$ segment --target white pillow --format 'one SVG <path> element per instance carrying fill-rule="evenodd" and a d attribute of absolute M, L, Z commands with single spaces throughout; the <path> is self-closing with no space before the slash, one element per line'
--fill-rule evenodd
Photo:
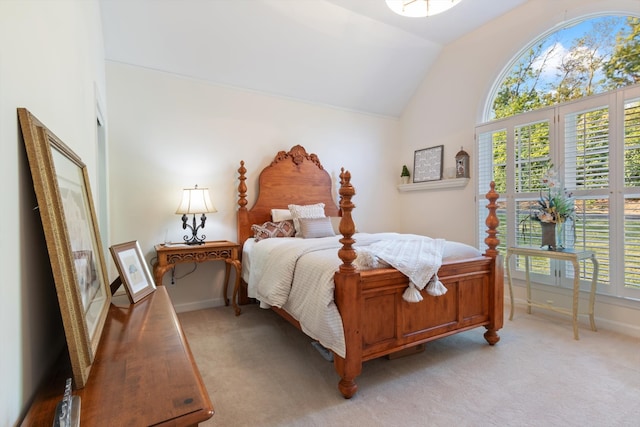
<path fill-rule="evenodd" d="M 300 218 L 318 218 L 325 217 L 324 208 L 324 203 L 318 203 L 310 205 L 293 205 L 295 204 L 288 205 L 288 207 L 292 216 L 297 236 L 301 231 L 299 221 Z"/>
<path fill-rule="evenodd" d="M 341 222 L 342 217 L 330 217 L 333 230 L 336 235 L 337 235 L 341 234 L 339 230 L 340 220 Z"/>
<path fill-rule="evenodd" d="M 293 219 L 291 212 L 289 209 L 272 209 L 271 211 L 272 221 L 276 223 L 279 222 Z"/>
<path fill-rule="evenodd" d="M 326 217 L 319 218 L 299 218 L 301 233 L 300 233 L 302 238 L 317 238 L 335 236 L 332 226 L 330 218 Z"/>
<path fill-rule="evenodd" d="M 443 253 L 443 262 L 449 262 L 453 261 L 469 259 L 479 257 L 483 255 L 478 249 L 466 244 L 458 242 L 450 241 L 446 241 Z"/>

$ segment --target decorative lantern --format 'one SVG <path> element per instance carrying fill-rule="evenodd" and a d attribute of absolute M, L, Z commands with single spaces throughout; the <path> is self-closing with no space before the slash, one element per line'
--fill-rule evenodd
<path fill-rule="evenodd" d="M 461 150 L 457 153 L 455 158 L 456 162 L 456 178 L 470 178 L 469 161 L 469 154 L 463 150 L 463 147 L 461 147 Z"/>

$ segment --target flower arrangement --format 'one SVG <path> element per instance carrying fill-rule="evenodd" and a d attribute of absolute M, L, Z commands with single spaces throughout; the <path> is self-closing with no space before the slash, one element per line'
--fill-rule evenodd
<path fill-rule="evenodd" d="M 543 176 L 541 181 L 547 190 L 540 190 L 540 197 L 537 204 L 536 209 L 531 215 L 531 219 L 546 223 L 562 223 L 570 219 L 575 219 L 574 201 L 572 197 L 572 193 L 568 193 L 557 177 L 557 172 L 552 165 Z"/>

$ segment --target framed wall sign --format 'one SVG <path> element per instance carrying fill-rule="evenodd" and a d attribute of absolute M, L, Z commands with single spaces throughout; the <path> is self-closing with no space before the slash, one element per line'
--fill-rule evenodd
<path fill-rule="evenodd" d="M 84 388 L 97 350 L 111 299 L 110 291 L 86 166 L 77 155 L 26 109 L 18 108 L 18 115 L 34 186 L 56 289 L 76 388 Z"/>
<path fill-rule="evenodd" d="M 124 283 L 128 297 L 131 303 L 135 303 L 146 296 L 152 293 L 156 288 L 145 260 L 142 254 L 138 241 L 133 241 L 111 246 L 110 250 L 123 283 Z"/>
<path fill-rule="evenodd" d="M 414 158 L 414 165 L 413 182 L 415 183 L 438 180 L 442 180 L 443 166 L 443 156 L 444 146 L 442 145 L 432 147 L 415 151 Z"/>

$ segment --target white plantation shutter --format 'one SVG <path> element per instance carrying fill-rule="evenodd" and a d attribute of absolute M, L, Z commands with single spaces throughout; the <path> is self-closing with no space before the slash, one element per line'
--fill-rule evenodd
<path fill-rule="evenodd" d="M 514 132 L 515 154 L 515 161 L 514 176 L 515 192 L 519 194 L 534 192 L 538 193 L 542 186 L 541 179 L 550 166 L 551 162 L 550 155 L 550 133 L 552 117 L 538 122 L 522 124 L 515 127 Z"/>
<path fill-rule="evenodd" d="M 479 244 L 479 248 L 486 249 L 486 245 L 483 240 L 487 237 L 487 227 L 485 223 L 486 217 L 488 212 L 486 208 L 488 201 L 486 198 L 486 194 L 490 188 L 490 182 L 494 181 L 496 185 L 495 189 L 501 196 L 497 203 L 502 207 L 497 210 L 497 215 L 500 221 L 497 236 L 500 241 L 498 249 L 501 253 L 506 253 L 506 211 L 504 207 L 506 159 L 504 155 L 505 150 L 494 149 L 494 147 L 501 146 L 506 146 L 506 130 L 498 125 L 484 129 L 482 133 L 477 134 L 478 146 L 485 146 L 489 148 L 479 153 L 477 166 L 478 176 L 477 201 L 479 216 L 478 214 Z"/>
<path fill-rule="evenodd" d="M 630 188 L 640 186 L 640 98 L 633 98 L 625 101 L 624 108 L 624 186 Z"/>
<path fill-rule="evenodd" d="M 577 220 L 567 224 L 567 241 L 578 249 L 589 249 L 596 252 L 600 267 L 598 292 L 620 297 L 640 298 L 640 86 L 635 86 L 484 124 L 476 127 L 478 150 L 478 219 L 482 226 L 486 213 L 486 202 L 481 201 L 491 179 L 496 180 L 501 204 L 501 253 L 509 246 L 540 244 L 539 224 L 526 220 L 538 198 L 541 187 L 540 179 L 549 166 L 553 165 L 567 190 L 574 196 Z M 586 287 L 593 270 L 591 263 L 581 263 L 579 272 L 574 272 L 571 263 L 553 262 L 546 259 L 531 259 L 532 280 L 556 286 L 571 287 L 574 275 L 579 274 Z M 524 270 L 522 260 L 515 259 L 515 274 Z M 486 227 L 481 226 L 479 236 L 482 243 Z"/>
<path fill-rule="evenodd" d="M 550 129 L 554 128 L 553 119 L 554 109 L 545 109 L 499 121 L 478 126 L 476 130 L 478 137 L 480 164 L 478 168 L 480 172 L 478 194 L 479 198 L 484 196 L 491 180 L 496 181 L 496 190 L 500 195 L 498 214 L 500 220 L 499 233 L 500 244 L 499 251 L 504 254 L 508 246 L 523 245 L 540 245 L 539 224 L 528 223 L 523 229 L 521 220 L 531 213 L 531 207 L 539 197 L 540 179 L 550 164 L 549 143 Z M 533 259 L 531 266 L 533 273 L 545 276 L 541 280 L 549 282 L 556 279 L 550 279 L 551 270 L 549 259 Z M 480 209 L 478 217 L 483 220 L 486 210 Z M 516 263 L 520 267 L 523 259 L 517 258 Z M 480 233 L 480 239 L 485 237 Z"/>
<path fill-rule="evenodd" d="M 631 297 L 636 295 L 636 293 L 640 288 L 640 197 L 625 197 L 624 212 L 624 247 L 623 251 L 624 255 L 624 294 Z"/>
<path fill-rule="evenodd" d="M 539 222 L 531 220 L 531 215 L 536 206 L 540 197 L 540 192 L 543 187 L 542 178 L 552 164 L 552 150 L 555 124 L 554 123 L 553 109 L 547 109 L 538 112 L 523 123 L 517 124 L 514 128 L 514 165 L 512 173 L 514 180 L 515 234 L 515 246 L 541 246 L 541 226 Z M 537 279 L 546 283 L 556 282 L 554 271 L 555 262 L 547 258 L 532 258 L 530 267 L 532 273 L 542 275 Z M 520 256 L 516 260 L 516 268 L 524 271 L 524 260 Z"/>
<path fill-rule="evenodd" d="M 623 157 L 624 168 L 622 193 L 624 194 L 623 202 L 624 206 L 623 227 L 624 245 L 622 249 L 624 256 L 623 262 L 624 266 L 624 276 L 622 280 L 624 287 L 622 291 L 623 296 L 636 297 L 640 292 L 640 94 L 640 90 L 628 91 L 624 100 L 624 150 Z"/>
<path fill-rule="evenodd" d="M 564 145 L 563 174 L 567 191 L 573 193 L 575 199 L 576 219 L 572 224 L 571 235 L 575 234 L 574 247 L 578 249 L 589 249 L 595 251 L 599 262 L 599 284 L 610 285 L 610 259 L 609 248 L 611 243 L 609 230 L 610 208 L 609 198 L 610 192 L 610 132 L 611 114 L 615 114 L 615 108 L 611 108 L 610 101 L 615 100 L 609 94 L 590 98 L 559 108 L 559 113 L 562 130 L 560 145 Z M 591 263 L 582 262 L 581 267 L 581 277 L 590 277 L 593 272 Z M 575 274 L 572 266 L 568 265 L 564 276 L 572 280 Z"/>

